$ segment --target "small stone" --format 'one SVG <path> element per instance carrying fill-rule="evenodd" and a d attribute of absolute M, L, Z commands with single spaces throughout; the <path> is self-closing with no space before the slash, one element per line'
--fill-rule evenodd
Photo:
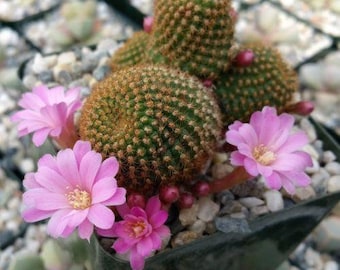
<path fill-rule="evenodd" d="M 231 192 L 235 195 L 241 197 L 245 197 L 250 196 L 251 193 L 254 197 L 259 197 L 254 195 L 255 192 L 254 191 L 258 189 L 257 184 L 255 181 L 247 181 L 243 183 L 238 185 L 237 185 L 231 189 Z"/>
<path fill-rule="evenodd" d="M 264 205 L 265 202 L 262 200 L 258 198 L 254 197 L 247 197 L 239 199 L 239 202 L 243 205 L 248 208 L 252 208 L 258 206 Z"/>
<path fill-rule="evenodd" d="M 212 234 L 216 232 L 216 229 L 215 222 L 213 221 L 206 223 L 206 227 L 205 232 L 209 234 Z"/>
<path fill-rule="evenodd" d="M 301 128 L 305 131 L 308 137 L 311 142 L 315 141 L 317 138 L 316 130 L 315 129 L 312 123 L 306 118 L 302 118 L 300 122 L 300 124 Z"/>
<path fill-rule="evenodd" d="M 325 219 L 324 219 L 322 223 L 316 228 L 313 234 L 313 238 L 319 250 L 329 252 L 339 252 L 340 248 L 340 217 L 332 216 L 329 217 Z"/>
<path fill-rule="evenodd" d="M 306 252 L 305 257 L 306 262 L 309 267 L 310 268 L 318 270 L 322 270 L 323 268 L 323 263 L 320 254 L 311 248 L 307 248 Z"/>
<path fill-rule="evenodd" d="M 290 265 L 289 260 L 288 262 L 287 260 L 283 262 L 280 266 L 275 269 L 276 270 L 290 270 Z"/>
<path fill-rule="evenodd" d="M 326 262 L 325 262 L 323 270 L 339 270 L 339 266 L 337 262 L 333 261 L 328 261 Z"/>
<path fill-rule="evenodd" d="M 239 213 L 234 213 L 230 214 L 229 218 L 230 216 L 230 218 L 241 219 L 245 219 L 249 216 L 247 215 L 243 212 L 237 212 Z"/>
<path fill-rule="evenodd" d="M 181 209 L 179 215 L 179 219 L 182 225 L 185 226 L 193 224 L 197 219 L 198 206 L 199 205 L 195 203 L 191 208 L 185 209 Z"/>
<path fill-rule="evenodd" d="M 58 59 L 57 55 L 48 55 L 50 56 L 46 56 L 44 57 L 45 63 L 46 63 L 48 67 L 52 67 L 52 66 L 56 65 Z"/>
<path fill-rule="evenodd" d="M 340 175 L 340 163 L 336 162 L 331 162 L 327 164 L 326 164 L 325 168 L 330 175 Z"/>
<path fill-rule="evenodd" d="M 96 67 L 98 63 L 98 58 L 96 61 L 94 57 L 91 57 L 83 59 L 81 64 L 82 66 L 82 71 L 85 72 L 92 72 Z"/>
<path fill-rule="evenodd" d="M 41 55 L 42 54 L 36 54 L 36 55 L 33 60 L 32 66 L 32 70 L 34 74 L 38 74 L 46 70 L 48 70 L 48 68 L 47 64 L 44 59 Z"/>
<path fill-rule="evenodd" d="M 25 75 L 23 81 L 24 86 L 29 89 L 32 89 L 35 85 L 37 81 L 37 78 L 35 76 L 31 75 Z"/>
<path fill-rule="evenodd" d="M 211 171 L 213 179 L 218 179 L 222 178 L 227 175 L 234 169 L 230 164 L 226 163 L 217 163 L 212 166 Z"/>
<path fill-rule="evenodd" d="M 29 158 L 25 158 L 20 161 L 19 166 L 20 170 L 24 173 L 31 172 L 35 169 L 35 165 L 33 159 Z"/>
<path fill-rule="evenodd" d="M 225 233 L 249 233 L 250 231 L 250 229 L 248 223 L 246 219 L 240 219 L 225 217 L 217 217 L 215 220 L 215 224 L 217 229 Z"/>
<path fill-rule="evenodd" d="M 263 206 L 257 206 L 250 209 L 250 213 L 253 217 L 257 217 L 268 213 L 269 211 L 268 207 L 265 205 Z"/>
<path fill-rule="evenodd" d="M 337 176 L 333 176 L 329 179 L 328 184 L 327 190 L 331 193 L 331 192 L 335 192 L 340 191 L 340 175 L 335 175 Z"/>
<path fill-rule="evenodd" d="M 316 173 L 311 176 L 311 178 L 312 186 L 315 188 L 313 189 L 323 188 L 327 186 L 327 182 L 330 176 L 328 172 L 323 168 L 319 168 L 321 169 Z"/>
<path fill-rule="evenodd" d="M 11 230 L 10 230 L 5 230 L 0 232 L 0 246 L 1 250 L 4 246 L 8 245 L 12 240 L 13 242 L 14 234 Z"/>
<path fill-rule="evenodd" d="M 75 56 L 74 52 L 63 52 L 58 56 L 57 65 L 63 66 L 67 66 L 72 65 L 75 61 L 76 63 L 76 54 Z"/>
<path fill-rule="evenodd" d="M 221 152 L 216 152 L 215 154 L 214 152 L 213 161 L 213 162 L 217 164 L 218 163 L 223 163 L 227 161 L 228 161 L 228 157 L 227 153 Z"/>
<path fill-rule="evenodd" d="M 284 203 L 282 195 L 279 191 L 275 190 L 268 190 L 270 191 L 266 191 L 263 195 L 265 199 L 268 209 L 272 212 L 276 212 L 282 210 L 284 207 Z"/>
<path fill-rule="evenodd" d="M 93 75 L 96 80 L 99 81 L 103 79 L 104 79 L 105 76 L 110 72 L 110 68 L 107 66 L 100 66 L 98 67 L 93 71 Z"/>
<path fill-rule="evenodd" d="M 237 201 L 228 201 L 224 206 L 219 212 L 219 215 L 229 215 L 233 213 L 237 213 L 241 212 L 243 207 L 241 203 Z"/>
<path fill-rule="evenodd" d="M 316 194 L 314 190 L 311 186 L 308 186 L 304 187 L 297 187 L 296 190 L 295 194 L 293 195 L 292 196 L 293 201 L 297 203 L 302 201 L 314 198 L 316 195 Z"/>
<path fill-rule="evenodd" d="M 229 201 L 233 201 L 235 198 L 235 196 L 228 190 L 224 190 L 226 191 L 223 191 L 217 194 L 217 200 L 223 205 L 227 204 Z"/>
<path fill-rule="evenodd" d="M 199 236 L 196 232 L 192 231 L 185 231 L 178 233 L 171 241 L 171 245 L 173 248 L 187 244 L 197 239 Z"/>
<path fill-rule="evenodd" d="M 323 153 L 322 161 L 326 163 L 328 163 L 332 162 L 336 160 L 336 154 L 335 156 L 334 152 L 328 150 Z"/>
<path fill-rule="evenodd" d="M 67 85 L 72 82 L 72 77 L 71 75 L 68 71 L 62 70 L 60 71 L 59 71 L 57 75 L 56 80 L 63 85 Z"/>
<path fill-rule="evenodd" d="M 220 208 L 219 205 L 214 202 L 208 197 L 201 197 L 198 201 L 198 208 L 197 217 L 205 222 L 208 222 L 213 220 L 217 214 Z"/>
<path fill-rule="evenodd" d="M 319 160 L 320 156 L 318 152 L 311 144 L 308 144 L 303 147 L 303 151 L 307 152 L 311 157 L 317 160 Z"/>
<path fill-rule="evenodd" d="M 52 81 L 53 79 L 53 74 L 51 70 L 46 70 L 42 71 L 42 72 L 38 74 L 38 78 L 42 83 L 47 84 L 47 83 Z"/>
<path fill-rule="evenodd" d="M 305 173 L 312 174 L 317 173 L 320 169 L 320 165 L 318 160 L 313 157 L 311 158 L 312 160 L 312 165 L 311 167 L 307 167 L 305 171 L 307 172 Z"/>
<path fill-rule="evenodd" d="M 194 231 L 195 232 L 199 235 L 202 235 L 206 228 L 206 223 L 203 221 L 198 219 L 198 220 L 195 221 L 189 228 L 190 231 Z"/>

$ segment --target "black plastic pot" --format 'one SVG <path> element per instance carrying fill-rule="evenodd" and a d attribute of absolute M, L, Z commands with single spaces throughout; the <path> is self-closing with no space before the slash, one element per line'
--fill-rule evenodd
<path fill-rule="evenodd" d="M 340 199 L 340 192 L 337 192 L 304 202 L 278 212 L 270 214 L 256 219 L 250 222 L 251 233 L 241 234 L 231 233 L 227 234 L 220 232 L 204 237 L 189 244 L 162 252 L 146 260 L 145 270 L 188 270 L 192 269 L 213 270 L 219 269 L 238 270 L 248 269 L 257 270 L 272 270 L 279 266 L 289 255 L 292 252 L 332 209 Z M 98 238 L 92 237 L 90 247 L 90 256 L 94 269 L 107 270 L 121 270 L 130 269 L 129 263 L 113 256 L 103 249 L 99 243 Z M 332 137 L 323 129 L 321 125 L 312 120 L 318 133 L 318 138 L 323 140 L 325 149 L 333 150 L 340 161 L 340 147 Z"/>

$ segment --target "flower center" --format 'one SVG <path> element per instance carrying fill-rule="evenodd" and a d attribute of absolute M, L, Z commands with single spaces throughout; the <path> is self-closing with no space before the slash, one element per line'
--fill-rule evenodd
<path fill-rule="evenodd" d="M 265 166 L 270 165 L 276 158 L 275 153 L 269 150 L 265 145 L 261 144 L 260 144 L 253 149 L 252 154 L 255 160 L 259 163 Z"/>
<path fill-rule="evenodd" d="M 70 205 L 75 209 L 80 210 L 86 209 L 86 208 L 90 207 L 91 203 L 91 198 L 90 194 L 86 191 L 85 190 L 81 190 L 78 188 L 75 189 L 66 194 L 66 196 Z"/>
<path fill-rule="evenodd" d="M 138 221 L 136 222 L 130 222 L 129 225 L 130 236 L 134 238 L 137 238 L 144 234 L 145 228 L 146 230 L 147 224 L 143 221 Z"/>

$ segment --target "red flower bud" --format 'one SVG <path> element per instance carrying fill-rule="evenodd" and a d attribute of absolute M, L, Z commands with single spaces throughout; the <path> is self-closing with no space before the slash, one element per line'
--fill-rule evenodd
<path fill-rule="evenodd" d="M 171 204 L 172 203 L 176 202 L 179 198 L 179 191 L 178 187 L 174 186 L 162 186 L 160 190 L 159 196 L 161 201 L 165 203 Z"/>
<path fill-rule="evenodd" d="M 242 51 L 238 53 L 234 60 L 235 64 L 239 67 L 246 67 L 250 66 L 253 62 L 255 58 L 255 56 L 254 52 L 248 49 L 243 51 Z"/>
<path fill-rule="evenodd" d="M 153 24 L 153 17 L 151 16 L 147 16 L 149 17 L 145 17 L 143 21 L 143 28 L 146 33 L 151 33 Z"/>

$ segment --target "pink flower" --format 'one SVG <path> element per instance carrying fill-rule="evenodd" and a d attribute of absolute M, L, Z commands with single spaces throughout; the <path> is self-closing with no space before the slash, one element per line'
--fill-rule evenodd
<path fill-rule="evenodd" d="M 252 114 L 249 124 L 236 121 L 231 125 L 226 133 L 226 139 L 228 143 L 237 146 L 237 151 L 232 152 L 231 157 L 231 163 L 236 166 L 244 166 L 247 172 L 253 176 L 262 175 L 264 178 L 268 187 L 274 189 L 279 189 L 283 186 L 286 191 L 292 195 L 295 191 L 295 186 L 305 186 L 310 183 L 310 179 L 304 171 L 306 167 L 311 166 L 312 162 L 310 156 L 305 152 L 298 150 L 309 142 L 307 136 L 302 132 L 291 133 L 294 122 L 294 117 L 288 114 L 284 113 L 278 116 L 275 109 L 267 106 L 260 112 L 256 112 Z"/>
<path fill-rule="evenodd" d="M 13 122 L 19 122 L 18 128 L 19 136 L 23 136 L 33 132 L 33 143 L 37 146 L 41 146 L 45 141 L 48 135 L 54 138 L 63 147 L 72 147 L 77 138 L 74 126 L 74 112 L 81 107 L 80 92 L 79 88 L 70 89 L 66 93 L 64 88 L 60 86 L 49 89 L 44 84 L 33 88 L 32 93 L 24 93 L 18 104 L 24 109 L 17 112 L 10 118 Z"/>
<path fill-rule="evenodd" d="M 116 207 L 123 220 L 114 224 L 111 230 L 98 230 L 98 233 L 103 236 L 112 237 L 119 237 L 114 243 L 112 247 L 120 254 L 127 254 L 129 258 L 132 269 L 137 270 L 143 269 L 145 258 L 151 255 L 155 251 L 160 249 L 162 244 L 162 239 L 167 238 L 170 234 L 169 228 L 164 224 L 167 219 L 168 215 L 166 211 L 161 209 L 161 203 L 158 196 L 154 196 L 149 199 L 146 205 L 145 209 L 135 206 L 130 209 L 126 204 Z"/>
<path fill-rule="evenodd" d="M 93 231 L 94 225 L 99 228 L 103 229 L 107 229 L 111 228 L 115 220 L 114 212 L 107 206 L 122 205 L 125 201 L 126 189 L 117 187 L 115 176 L 119 168 L 119 164 L 115 158 L 111 157 L 103 161 L 101 155 L 91 150 L 91 146 L 89 142 L 81 141 L 77 141 L 73 149 L 67 149 L 59 151 L 56 157 L 46 154 L 38 161 L 38 169 L 36 173 L 30 173 L 26 174 L 23 184 L 27 190 L 23 195 L 23 201 L 26 208 L 22 214 L 25 221 L 30 222 L 34 222 L 49 218 L 47 229 L 48 233 L 54 237 L 68 237 L 77 227 L 79 235 L 82 239 L 89 239 Z"/>

